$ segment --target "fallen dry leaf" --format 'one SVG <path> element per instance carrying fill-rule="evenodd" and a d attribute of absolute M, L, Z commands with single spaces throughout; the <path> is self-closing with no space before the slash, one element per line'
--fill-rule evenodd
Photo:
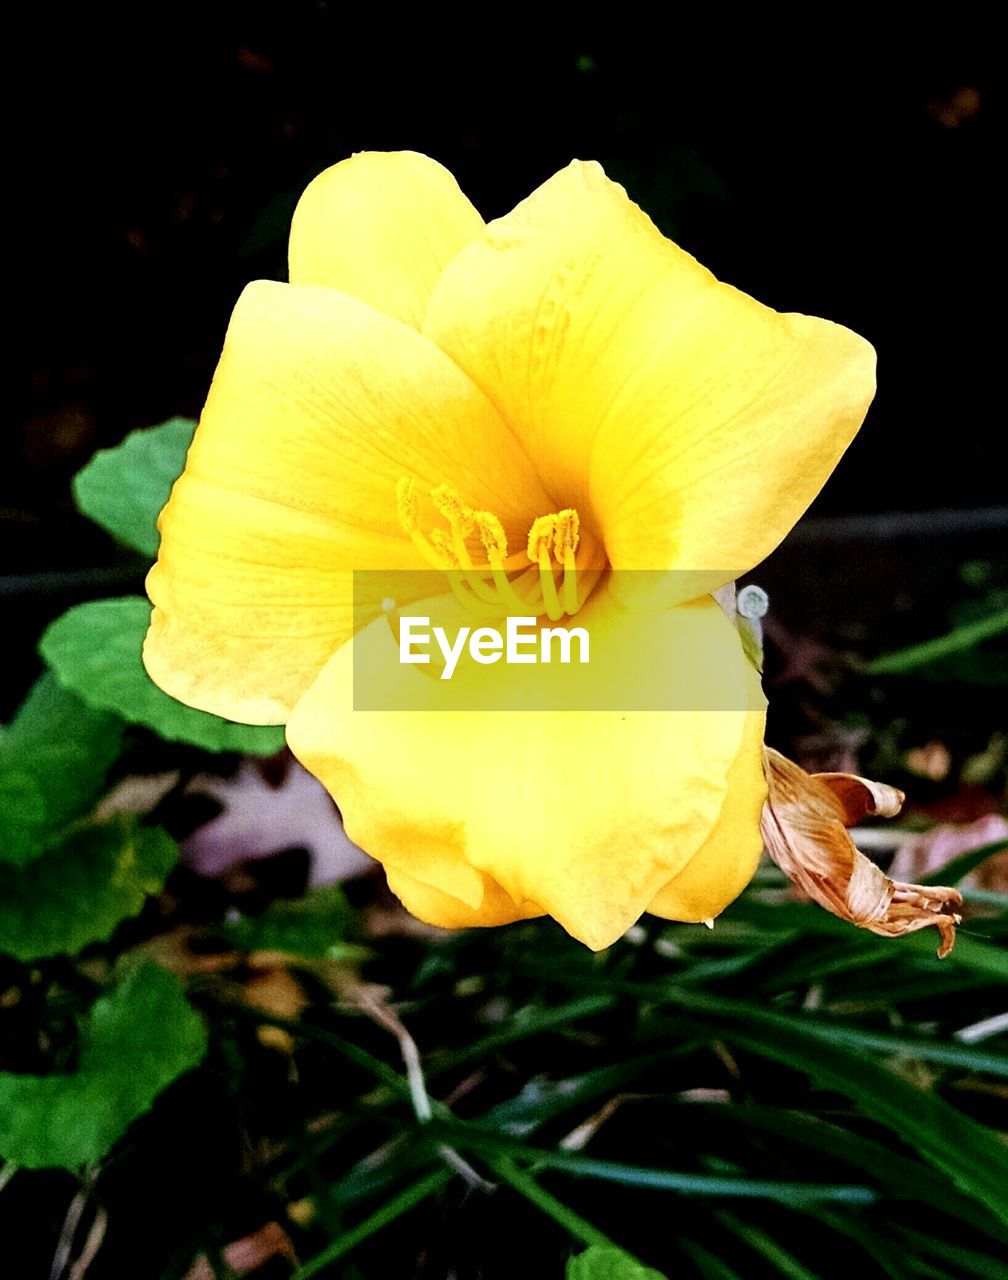
<path fill-rule="evenodd" d="M 223 1258 L 230 1272 L 237 1276 L 245 1276 L 261 1267 L 270 1260 L 280 1257 L 296 1266 L 298 1259 L 289 1236 L 279 1223 L 272 1221 L 266 1223 L 256 1231 L 224 1247 L 222 1251 Z M 205 1255 L 201 1254 L 196 1259 L 186 1276 L 186 1280 L 214 1280 L 216 1274 Z"/>
<path fill-rule="evenodd" d="M 207 795 L 221 802 L 223 812 L 190 834 L 181 844 L 182 861 L 202 876 L 219 877 L 239 862 L 272 856 L 285 848 L 306 848 L 310 858 L 309 887 L 318 887 L 350 879 L 375 869 L 377 864 L 346 837 L 339 811 L 320 782 L 289 757 L 281 778 L 274 778 L 264 771 L 263 762 L 245 760 L 231 779 L 208 774 L 195 776 L 186 788 L 187 794 Z"/>
<path fill-rule="evenodd" d="M 841 772 L 811 775 L 775 750 L 764 749 L 764 767 L 769 789 L 761 822 L 764 841 L 769 855 L 801 891 L 832 914 L 879 935 L 895 937 L 927 927 L 936 927 L 941 935 L 938 958 L 948 955 L 954 943 L 962 898 L 957 889 L 895 882 L 856 848 L 846 828 L 869 816 L 895 817 L 903 804 L 903 794 L 894 788 Z"/>

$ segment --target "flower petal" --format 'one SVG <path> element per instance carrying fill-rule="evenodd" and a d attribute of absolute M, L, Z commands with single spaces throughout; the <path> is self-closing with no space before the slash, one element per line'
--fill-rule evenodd
<path fill-rule="evenodd" d="M 331 167 L 314 179 L 299 200 L 293 217 L 289 247 L 290 283 L 326 285 L 362 299 L 377 308 L 419 329 L 432 290 L 445 265 L 483 228 L 483 220 L 444 167 L 422 154 L 410 152 L 362 152 Z"/>
<path fill-rule="evenodd" d="M 704 571 L 702 580 L 683 578 L 683 592 L 711 591 L 756 564 L 781 540 L 817 493 L 856 432 L 874 392 L 874 351 L 860 336 L 825 320 L 777 313 L 721 282 L 665 237 L 596 164 L 573 163 L 466 247 L 446 268 L 431 298 L 423 329 L 483 387 L 516 431 L 557 501 L 579 508 L 602 532 L 610 562 L 617 568 Z"/>
<path fill-rule="evenodd" d="M 397 521 L 396 483 L 405 473 L 432 487 L 446 482 L 514 527 L 522 527 L 549 502 L 521 449 L 484 395 L 441 351 L 416 331 L 335 290 L 258 282 L 246 288 L 235 310 L 217 373 L 182 475 L 161 517 L 162 547 L 147 590 L 156 608 L 144 652 L 147 669 L 160 687 L 188 704 L 249 723 L 279 723 L 353 627 L 352 570 L 425 568 Z"/>
<path fill-rule="evenodd" d="M 682 870 L 672 877 L 649 904 L 648 911 L 667 919 L 691 922 L 708 921 L 720 914 L 742 891 L 752 878 L 764 849 L 760 829 L 760 817 L 768 789 L 762 766 L 763 715 L 753 714 L 748 719 L 739 753 L 727 772 L 727 787 L 723 808 L 709 837 Z"/>
<path fill-rule="evenodd" d="M 764 700 L 730 623 L 710 599 L 662 612 L 626 609 L 601 589 L 577 617 L 609 654 L 622 655 L 628 685 L 642 676 L 641 651 L 679 655 L 655 676 L 657 704 L 695 708 L 663 711 L 514 711 L 531 668 L 499 664 L 479 669 L 484 710 L 474 711 L 465 680 L 440 681 L 399 663 L 391 630 L 381 622 L 360 632 L 334 656 L 294 710 L 286 729 L 292 751 L 338 800 L 350 838 L 386 865 L 391 885 L 411 908 L 433 924 L 492 923 L 548 912 L 574 936 L 596 949 L 613 943 L 704 845 L 725 810 L 730 770 L 740 751 L 761 736 Z M 739 876 L 751 871 L 759 847 L 758 806 L 741 806 L 733 816 L 734 852 L 725 845 L 704 875 L 727 887 L 722 902 L 737 891 Z M 354 655 L 358 664 L 386 664 L 400 710 L 354 710 Z M 706 681 L 716 682 L 727 710 L 697 709 L 690 692 Z M 605 662 L 596 679 L 608 683 L 615 664 Z M 609 702 L 611 688 L 598 688 L 598 705 Z"/>

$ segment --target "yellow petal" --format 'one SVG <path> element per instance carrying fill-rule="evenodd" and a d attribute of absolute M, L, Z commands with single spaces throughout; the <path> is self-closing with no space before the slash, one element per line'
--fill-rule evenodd
<path fill-rule="evenodd" d="M 384 621 L 366 628 L 338 652 L 297 705 L 286 730 L 292 750 L 338 800 L 350 838 L 386 865 L 393 888 L 424 918 L 447 927 L 548 913 L 593 949 L 611 944 L 704 845 L 725 810 L 730 770 L 739 753 L 761 735 L 764 704 L 730 622 L 710 599 L 660 613 L 621 608 L 610 592 L 598 590 L 577 618 L 611 660 L 585 668 L 589 682 L 596 670 L 598 706 L 610 703 L 612 672 L 622 668 L 630 696 L 648 668 L 639 655 L 670 655 L 668 671 L 651 665 L 656 704 L 684 709 L 612 711 L 514 710 L 532 667 L 479 667 L 480 701 L 473 703 L 476 672 L 446 682 L 399 663 L 397 645 Z M 759 843 L 758 810 L 736 815 L 737 865 L 727 854 L 707 865 L 713 896 L 734 894 L 739 877 L 750 872 Z M 354 710 L 354 653 L 359 666 L 387 672 L 395 710 Z M 707 710 L 695 692 L 707 684 L 727 709 Z"/>
<path fill-rule="evenodd" d="M 703 571 L 682 581 L 683 598 L 714 589 L 757 563 L 780 541 L 814 497 L 856 432 L 874 392 L 874 351 L 860 336 L 825 320 L 777 313 L 723 283 L 665 238 L 597 165 L 574 162 L 469 245 L 448 265 L 432 296 L 423 329 L 473 376 L 511 423 L 558 503 L 575 507 L 603 533 L 609 560 L 617 568 Z"/>
<path fill-rule="evenodd" d="M 386 866 L 388 885 L 412 915 L 425 922 L 447 929 L 497 926 L 543 915 L 543 911 L 534 904 L 516 904 L 502 888 L 489 876 L 481 875 L 482 889 L 477 905 L 450 894 L 443 888 L 417 878 L 398 864 Z"/>
<path fill-rule="evenodd" d="M 694 922 L 711 920 L 742 892 L 754 874 L 764 847 L 760 831 L 760 817 L 767 792 L 767 786 L 762 764 L 763 717 L 755 714 L 749 718 L 738 755 L 728 770 L 725 800 L 716 824 L 706 840 L 686 866 L 669 880 L 648 906 L 649 912 L 671 920 Z"/>
<path fill-rule="evenodd" d="M 549 502 L 512 435 L 482 393 L 440 350 L 414 330 L 359 301 L 329 289 L 257 282 L 246 289 L 235 310 L 216 375 L 186 465 L 161 518 L 162 544 L 147 587 L 156 609 L 145 649 L 146 669 L 162 688 L 190 705 L 251 723 L 279 723 L 353 627 L 352 570 L 425 568 L 397 521 L 396 484 L 405 473 L 432 488 L 445 482 L 520 528 Z"/>
<path fill-rule="evenodd" d="M 289 248 L 290 283 L 326 285 L 367 301 L 375 307 L 419 329 L 431 292 L 445 265 L 483 228 L 483 221 L 447 170 L 431 158 L 412 152 L 362 152 L 326 170 L 312 181 L 301 197 L 293 217 Z"/>

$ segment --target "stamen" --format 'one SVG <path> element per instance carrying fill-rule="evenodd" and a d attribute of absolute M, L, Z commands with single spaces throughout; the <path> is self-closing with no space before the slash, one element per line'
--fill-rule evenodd
<path fill-rule="evenodd" d="M 553 542 L 555 559 L 562 565 L 564 572 L 562 583 L 562 606 L 565 614 L 572 616 L 579 611 L 581 602 L 578 597 L 577 583 L 576 552 L 580 538 L 580 522 L 578 512 L 573 509 L 566 509 L 558 513 Z"/>
<path fill-rule="evenodd" d="M 543 603 L 537 592 L 526 598 L 517 591 L 515 583 L 508 579 L 506 574 L 507 546 L 506 534 L 498 518 L 489 512 L 475 512 L 475 520 L 487 557 L 494 585 L 504 606 L 525 614 L 531 609 L 537 617 Z"/>
<path fill-rule="evenodd" d="M 446 566 L 459 569 L 459 561 L 448 536 L 440 529 L 431 530 L 430 543 L 444 560 L 438 567 L 442 569 Z"/>
<path fill-rule="evenodd" d="M 490 512 L 484 511 L 477 511 L 473 513 L 476 526 L 483 546 L 488 558 L 492 564 L 494 556 L 502 563 L 507 557 L 507 541 L 506 534 L 501 523 L 497 517 Z"/>
<path fill-rule="evenodd" d="M 563 553 L 562 562 L 564 570 L 561 593 L 564 612 L 571 617 L 580 610 L 580 602 L 578 598 L 577 573 L 574 551 L 569 547 L 565 547 Z"/>
<path fill-rule="evenodd" d="M 576 553 L 580 538 L 580 520 L 577 511 L 573 509 L 564 509 L 555 515 L 554 542 L 554 555 L 558 562 L 564 563 L 566 552 Z"/>
<path fill-rule="evenodd" d="M 538 516 L 533 522 L 528 534 L 527 551 L 528 559 L 534 564 L 541 564 L 541 554 L 544 550 L 547 553 L 555 531 L 558 518 L 556 514 Z"/>
<path fill-rule="evenodd" d="M 458 527 L 463 538 L 473 531 L 475 524 L 475 512 L 464 504 L 458 494 L 447 486 L 442 485 L 431 491 L 430 496 L 433 505 L 446 520 L 453 531 Z"/>
<path fill-rule="evenodd" d="M 550 621 L 557 621 L 565 614 L 556 589 L 550 553 L 550 548 L 554 541 L 560 517 L 557 513 L 538 517 L 533 523 L 529 532 L 527 548 L 528 558 L 539 566 L 540 574 L 540 586 L 545 610 Z"/>
<path fill-rule="evenodd" d="M 540 617 L 544 614 L 552 621 L 578 613 L 601 575 L 601 569 L 578 570 L 577 553 L 581 539 L 579 513 L 571 507 L 536 518 L 529 531 L 525 551 L 509 554 L 507 536 L 501 521 L 492 512 L 470 508 L 454 490 L 443 484 L 430 491 L 430 501 L 448 525 L 448 530 L 436 529 L 425 535 L 418 528 L 419 505 L 415 481 L 404 476 L 396 486 L 399 521 L 427 563 L 444 573 L 455 596 L 464 607 L 486 618 L 518 613 Z M 485 563 L 475 563 L 470 546 L 475 531 L 485 554 Z M 523 563 L 532 566 L 521 571 Z"/>
<path fill-rule="evenodd" d="M 487 585 L 479 575 L 487 569 L 475 567 L 465 541 L 477 526 L 477 513 L 465 504 L 454 490 L 442 485 L 431 492 L 431 501 L 448 523 L 451 533 L 451 545 L 464 582 L 476 598 L 487 604 L 499 606 L 500 602 L 493 588 Z"/>

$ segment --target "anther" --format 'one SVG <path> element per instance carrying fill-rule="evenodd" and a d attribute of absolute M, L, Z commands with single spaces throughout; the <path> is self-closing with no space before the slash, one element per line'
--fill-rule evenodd
<path fill-rule="evenodd" d="M 464 504 L 458 494 L 448 486 L 442 485 L 431 491 L 430 498 L 437 511 L 446 519 L 453 531 L 457 529 L 462 538 L 467 537 L 473 530 L 475 522 L 473 510 Z"/>

